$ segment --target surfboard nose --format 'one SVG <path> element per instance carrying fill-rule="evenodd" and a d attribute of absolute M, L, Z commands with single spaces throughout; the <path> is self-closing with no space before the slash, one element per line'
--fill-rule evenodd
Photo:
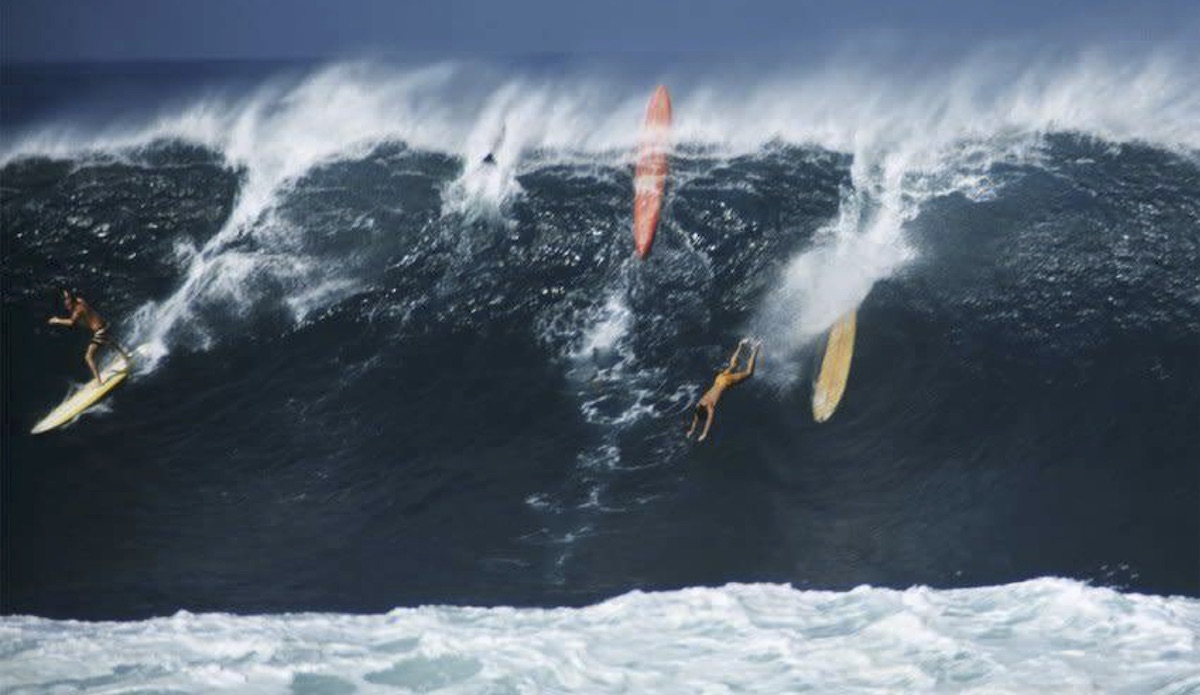
<path fill-rule="evenodd" d="M 669 116 L 671 109 L 671 101 L 669 92 L 666 86 L 661 84 L 656 87 L 652 97 L 652 102 L 661 102 L 664 106 Z"/>
<path fill-rule="evenodd" d="M 643 259 L 649 254 L 659 221 L 669 167 L 668 155 L 671 118 L 670 96 L 665 85 L 658 85 L 647 105 L 634 180 L 634 220 L 633 229 L 636 254 Z"/>

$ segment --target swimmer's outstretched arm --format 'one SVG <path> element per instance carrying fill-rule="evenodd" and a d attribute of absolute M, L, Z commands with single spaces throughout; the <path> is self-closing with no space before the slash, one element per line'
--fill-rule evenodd
<path fill-rule="evenodd" d="M 729 370 L 736 370 L 737 364 L 742 348 L 749 342 L 748 339 L 743 338 L 738 344 L 730 358 L 729 366 Z"/>
<path fill-rule="evenodd" d="M 693 408 L 693 416 L 690 428 L 687 432 L 686 437 L 690 438 L 695 430 L 699 422 L 699 416 Z"/>
<path fill-rule="evenodd" d="M 756 343 L 752 350 L 747 370 L 745 370 L 744 374 L 747 378 L 753 375 L 755 368 L 758 355 L 761 347 L 761 343 Z"/>
<path fill-rule="evenodd" d="M 760 350 L 761 344 L 756 344 L 752 350 L 747 369 L 740 372 L 734 372 L 732 375 L 734 379 L 734 383 L 739 383 L 751 377 L 755 371 L 756 361 Z"/>

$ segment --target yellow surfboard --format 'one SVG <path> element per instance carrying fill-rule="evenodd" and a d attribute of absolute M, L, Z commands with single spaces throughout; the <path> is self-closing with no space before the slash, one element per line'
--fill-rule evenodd
<path fill-rule="evenodd" d="M 93 380 L 72 394 L 34 426 L 31 433 L 38 434 L 60 427 L 70 422 L 101 400 L 126 380 L 130 372 L 130 365 L 124 358 L 116 357 L 107 363 L 101 370 L 103 385 Z"/>
<path fill-rule="evenodd" d="M 843 397 L 850 369 L 853 353 L 856 329 L 856 310 L 853 310 L 838 320 L 830 330 L 819 374 L 814 386 L 812 405 L 814 419 L 819 423 L 827 421 L 833 414 Z"/>

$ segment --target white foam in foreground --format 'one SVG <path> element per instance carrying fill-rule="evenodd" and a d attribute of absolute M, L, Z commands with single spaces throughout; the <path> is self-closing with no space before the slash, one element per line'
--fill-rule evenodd
<path fill-rule="evenodd" d="M 421 607 L 372 616 L 306 614 L 256 617 L 186 614 L 134 623 L 77 623 L 22 617 L 0 619 L 0 674 L 9 693 L 77 692 L 402 693 L 796 693 L 800 692 L 1133 693 L 1200 693 L 1200 600 L 1129 595 L 1056 578 L 998 587 L 943 591 L 920 588 L 898 591 L 862 587 L 846 593 L 802 591 L 779 585 L 734 585 L 650 594 L 634 592 L 585 609 L 540 609 Z"/>

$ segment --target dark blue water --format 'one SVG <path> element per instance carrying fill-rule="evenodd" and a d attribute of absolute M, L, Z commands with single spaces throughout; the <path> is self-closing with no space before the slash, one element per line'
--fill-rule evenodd
<path fill-rule="evenodd" d="M 682 440 L 688 406 L 776 288 L 789 259 L 818 244 L 852 189 L 853 155 L 777 142 L 735 157 L 683 145 L 677 152 L 663 227 L 648 262 L 630 261 L 631 167 L 540 151 L 516 170 L 521 190 L 492 217 L 458 212 L 447 202 L 469 163 L 459 155 L 392 139 L 334 157 L 302 173 L 244 233 L 222 243 L 160 362 L 116 393 L 106 410 L 46 436 L 26 432 L 83 375 L 84 334 L 46 326 L 59 285 L 76 285 L 127 337 L 188 284 L 198 252 L 224 230 L 252 174 L 202 143 L 167 137 L 128 150 L 12 157 L 0 171 L 4 288 L 3 612 L 79 618 L 133 618 L 176 611 L 374 611 L 414 604 L 580 605 L 629 590 L 758 581 L 837 590 L 859 585 L 973 587 L 1055 574 L 1147 593 L 1200 594 L 1200 167 L 1188 152 L 1061 131 L 1043 137 L 1035 160 L 991 165 L 994 195 L 933 195 L 902 231 L 916 258 L 874 285 L 859 311 L 857 348 L 845 401 L 829 424 L 812 423 L 808 377 L 780 386 L 763 377 L 730 393 L 721 404 L 711 441 L 697 447 Z M 290 67 L 6 68 L 4 81 L 6 139 L 72 113 L 83 130 L 127 112 L 134 100 L 162 110 L 207 89 L 235 95 Z M 585 351 L 601 324 L 625 311 L 620 339 Z M 815 360 L 819 339 L 796 355 L 764 358 L 761 372 Z"/>

